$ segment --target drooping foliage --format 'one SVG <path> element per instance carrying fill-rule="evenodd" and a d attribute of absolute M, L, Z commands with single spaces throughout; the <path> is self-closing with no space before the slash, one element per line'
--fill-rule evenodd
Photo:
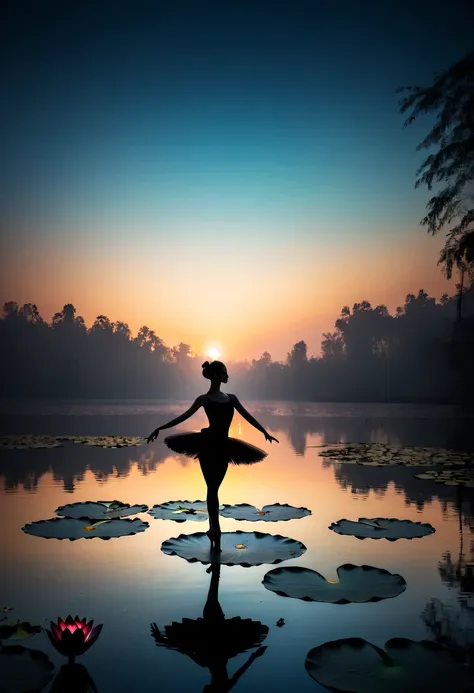
<path fill-rule="evenodd" d="M 424 159 L 417 172 L 416 188 L 425 184 L 430 191 L 436 186 L 437 192 L 430 199 L 427 205 L 427 213 L 421 222 L 434 235 L 454 222 L 454 226 L 448 230 L 446 243 L 440 254 L 439 264 L 443 265 L 449 279 L 455 266 L 459 269 L 462 284 L 465 273 L 469 273 L 472 281 L 474 270 L 474 50 L 462 59 L 435 76 L 431 85 L 423 87 L 417 86 L 401 87 L 398 91 L 406 95 L 399 101 L 400 113 L 410 113 L 404 125 L 410 125 L 424 115 L 436 116 L 430 131 L 418 146 L 418 150 L 436 149 Z"/>
<path fill-rule="evenodd" d="M 433 189 L 433 184 L 440 183 L 444 185 L 438 193 L 431 198 L 428 204 L 428 213 L 421 223 L 428 227 L 428 232 L 435 233 L 456 218 L 459 218 L 458 231 L 463 232 L 474 219 L 474 209 L 462 209 L 463 195 L 474 179 L 474 50 L 462 59 L 435 76 L 433 83 L 427 87 L 417 86 L 401 87 L 398 91 L 406 94 L 399 102 L 401 113 L 411 112 L 404 124 L 409 125 L 423 115 L 436 114 L 436 120 L 429 133 L 418 146 L 418 151 L 437 146 L 438 151 L 429 155 L 423 162 L 418 171 L 416 186 L 427 185 L 429 190 Z"/>

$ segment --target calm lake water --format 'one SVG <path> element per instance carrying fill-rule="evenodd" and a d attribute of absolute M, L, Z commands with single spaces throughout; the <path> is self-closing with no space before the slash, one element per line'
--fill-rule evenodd
<path fill-rule="evenodd" d="M 307 651 L 328 641 L 351 636 L 363 638 L 381 647 L 389 638 L 433 639 L 437 633 L 421 617 L 430 601 L 436 598 L 455 613 L 472 613 L 470 566 L 474 559 L 471 492 L 414 479 L 415 468 L 369 468 L 324 461 L 317 446 L 337 442 L 380 442 L 393 445 L 474 448 L 474 419 L 461 417 L 450 408 L 392 405 L 249 403 L 248 408 L 281 443 L 268 445 L 261 434 L 236 415 L 230 433 L 269 451 L 266 460 L 253 466 L 231 466 L 219 493 L 222 504 L 249 503 L 259 507 L 277 502 L 310 508 L 311 516 L 284 522 L 250 522 L 221 518 L 222 531 L 258 531 L 297 539 L 308 548 L 302 556 L 278 565 L 311 568 L 335 582 L 338 567 L 347 563 L 375 566 L 403 576 L 408 586 L 399 596 L 376 602 L 343 605 L 309 602 L 279 596 L 262 586 L 264 575 L 276 565 L 221 567 L 218 599 L 227 619 L 240 616 L 269 626 L 265 652 L 249 666 L 235 684 L 234 691 L 325 691 L 304 670 Z M 21 528 L 27 523 L 54 517 L 57 506 L 77 501 L 114 500 L 151 506 L 165 501 L 205 499 L 205 489 L 198 463 L 170 452 L 160 438 L 154 444 L 137 448 L 105 449 L 69 444 L 53 450 L 0 451 L 0 606 L 14 607 L 11 617 L 48 627 L 51 620 L 77 614 L 104 626 L 94 647 L 80 658 L 101 693 L 202 691 L 211 681 L 209 669 L 180 652 L 157 647 L 150 633 L 150 622 L 160 626 L 202 617 L 211 579 L 205 565 L 162 553 L 160 546 L 168 538 L 207 530 L 207 523 L 156 520 L 146 514 L 137 515 L 151 524 L 144 533 L 103 541 L 98 539 L 69 542 L 26 535 Z M 187 404 L 103 402 L 81 403 L 3 405 L 0 410 L 1 434 L 144 435 L 185 408 Z M 356 520 L 360 517 L 392 517 L 432 523 L 436 533 L 413 541 L 360 540 L 329 531 L 329 524 L 343 518 Z M 64 662 L 42 632 L 21 644 L 47 653 L 58 671 Z M 252 649 L 228 660 L 229 678 L 249 660 Z M 201 412 L 178 429 L 191 432 L 207 424 Z M 474 643 L 469 621 L 457 637 Z"/>

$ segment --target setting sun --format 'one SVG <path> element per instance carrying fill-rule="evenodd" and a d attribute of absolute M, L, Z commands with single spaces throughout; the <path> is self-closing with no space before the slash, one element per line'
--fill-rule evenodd
<path fill-rule="evenodd" d="M 208 352 L 208 356 L 213 360 L 217 360 L 220 356 L 220 351 L 216 348 L 210 348 Z"/>

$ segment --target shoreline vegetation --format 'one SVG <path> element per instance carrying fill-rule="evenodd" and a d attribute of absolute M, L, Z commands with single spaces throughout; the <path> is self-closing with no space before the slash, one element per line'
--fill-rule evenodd
<path fill-rule="evenodd" d="M 257 360 L 228 363 L 233 389 L 248 400 L 289 402 L 437 404 L 470 406 L 474 382 L 474 286 L 462 287 L 463 312 L 459 315 L 459 286 L 454 296 L 431 297 L 421 288 L 417 295 L 409 294 L 392 315 L 384 305 L 373 306 L 367 301 L 343 307 L 335 322 L 333 332 L 323 333 L 320 355 L 309 355 L 305 341 L 295 343 L 284 361 L 274 361 L 270 353 L 265 352 Z M 166 401 L 189 400 L 202 390 L 201 363 L 207 357 L 193 353 L 192 346 L 184 343 L 170 348 L 150 327 L 143 326 L 134 337 L 128 325 L 100 314 L 89 328 L 69 303 L 48 322 L 43 319 L 36 305 L 7 302 L 3 307 L 0 324 L 2 399 L 11 400 L 141 400 Z"/>

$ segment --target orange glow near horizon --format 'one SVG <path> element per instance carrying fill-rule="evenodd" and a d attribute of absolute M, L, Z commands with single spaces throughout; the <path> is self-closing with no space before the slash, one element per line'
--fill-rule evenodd
<path fill-rule="evenodd" d="M 72 303 L 90 326 L 99 313 L 128 323 L 134 335 L 143 324 L 149 326 L 170 346 L 183 342 L 190 344 L 195 353 L 211 355 L 210 349 L 216 349 L 229 361 L 257 358 L 266 350 L 277 360 L 283 359 L 296 341 L 305 339 L 310 354 L 319 354 L 322 333 L 333 329 L 342 307 L 366 299 L 374 305 L 385 304 L 392 313 L 404 300 L 407 293 L 416 293 L 421 287 L 436 297 L 453 291 L 453 284 L 446 281 L 436 263 L 442 240 L 413 232 L 382 237 L 376 241 L 336 245 L 334 239 L 274 243 L 263 256 L 258 247 L 226 241 L 221 270 L 215 267 L 216 258 L 194 245 L 187 247 L 171 241 L 144 249 L 141 244 L 122 238 L 111 240 L 51 235 L 46 244 L 31 239 L 7 243 L 3 256 L 0 291 L 0 301 L 34 302 L 47 321 L 66 303 Z"/>

